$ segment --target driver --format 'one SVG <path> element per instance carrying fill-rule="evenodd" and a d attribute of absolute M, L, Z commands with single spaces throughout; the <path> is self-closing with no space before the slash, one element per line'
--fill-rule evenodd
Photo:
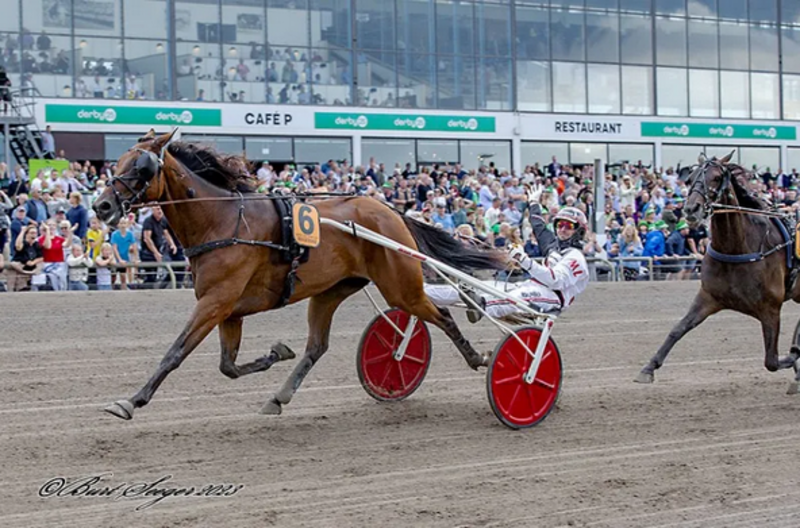
<path fill-rule="evenodd" d="M 507 292 L 509 296 L 526 301 L 533 309 L 542 312 L 564 311 L 586 288 L 589 281 L 588 265 L 582 251 L 584 238 L 587 231 L 587 220 L 583 212 L 573 207 L 564 207 L 552 219 L 555 235 L 550 231 L 541 215 L 540 205 L 535 200 L 530 206 L 530 220 L 534 235 L 546 257 L 543 264 L 539 264 L 529 257 L 521 246 L 512 246 L 509 251 L 509 258 L 517 263 L 531 278 L 520 283 L 510 284 L 500 281 L 485 281 L 488 285 Z M 493 297 L 485 298 L 482 293 L 470 290 L 467 285 L 465 293 L 491 316 L 498 318 L 523 311 L 507 300 Z M 453 286 L 426 285 L 424 290 L 435 305 L 444 306 L 456 304 L 461 295 Z M 474 324 L 484 315 L 479 310 L 472 308 L 467 310 L 467 318 Z"/>

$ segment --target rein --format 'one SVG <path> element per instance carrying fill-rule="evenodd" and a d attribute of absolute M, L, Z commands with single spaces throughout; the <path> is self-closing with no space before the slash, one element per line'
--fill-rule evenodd
<path fill-rule="evenodd" d="M 321 198 L 344 197 L 353 197 L 357 195 L 353 193 L 342 193 L 327 192 L 323 193 L 294 193 L 283 195 L 266 195 L 260 194 L 255 196 L 225 197 L 191 198 L 166 201 L 153 201 L 139 204 L 131 205 L 131 209 L 138 208 L 145 208 L 157 205 L 168 205 L 197 202 L 236 201 L 234 200 L 245 201 L 278 200 L 294 197 L 297 198 L 309 199 L 317 197 Z"/>

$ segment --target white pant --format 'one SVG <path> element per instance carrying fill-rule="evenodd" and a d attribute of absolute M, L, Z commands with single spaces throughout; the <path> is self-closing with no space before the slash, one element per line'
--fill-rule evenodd
<path fill-rule="evenodd" d="M 527 281 L 515 283 L 508 283 L 504 281 L 482 281 L 486 285 L 506 293 L 508 297 L 522 300 L 526 302 L 534 309 L 541 312 L 549 312 L 561 310 L 561 303 L 557 294 L 548 288 L 533 281 Z M 436 306 L 448 306 L 456 304 L 461 300 L 459 291 L 449 285 L 438 285 L 424 284 L 424 291 Z M 497 318 L 522 311 L 515 305 L 503 298 L 488 296 L 479 291 L 478 293 L 486 299 L 486 312 L 491 316 Z"/>

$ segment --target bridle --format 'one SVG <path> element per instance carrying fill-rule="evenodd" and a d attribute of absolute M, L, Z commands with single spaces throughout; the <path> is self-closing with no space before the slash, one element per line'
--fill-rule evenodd
<path fill-rule="evenodd" d="M 163 166 L 166 149 L 166 145 L 162 148 L 160 157 L 148 150 L 143 149 L 139 147 L 134 147 L 128 151 L 142 153 L 135 162 L 133 170 L 121 175 L 112 177 L 108 183 L 114 195 L 117 204 L 124 214 L 128 213 L 134 204 L 141 201 L 153 181 L 160 172 Z M 115 185 L 119 182 L 132 196 L 129 198 L 123 198 Z M 134 184 L 143 182 L 141 189 L 137 191 L 129 184 L 130 181 Z"/>

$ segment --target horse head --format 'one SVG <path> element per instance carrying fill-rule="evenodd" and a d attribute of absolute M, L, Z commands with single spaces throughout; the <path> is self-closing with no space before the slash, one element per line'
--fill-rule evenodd
<path fill-rule="evenodd" d="M 684 209 L 687 221 L 693 228 L 710 216 L 712 205 L 728 200 L 736 200 L 733 189 L 733 176 L 728 166 L 734 151 L 720 159 L 716 158 L 697 160 L 701 163 L 692 168 L 688 167 L 681 169 L 679 176 L 680 181 L 688 182 L 690 191 Z"/>
<path fill-rule="evenodd" d="M 162 175 L 166 160 L 167 148 L 171 142 L 179 138 L 178 128 L 171 132 L 157 137 L 153 130 L 139 140 L 137 144 L 119 158 L 116 173 L 109 181 L 105 189 L 99 196 L 92 206 L 99 219 L 111 226 L 116 226 L 119 221 L 130 209 L 134 204 L 158 200 L 164 192 L 165 182 Z"/>

